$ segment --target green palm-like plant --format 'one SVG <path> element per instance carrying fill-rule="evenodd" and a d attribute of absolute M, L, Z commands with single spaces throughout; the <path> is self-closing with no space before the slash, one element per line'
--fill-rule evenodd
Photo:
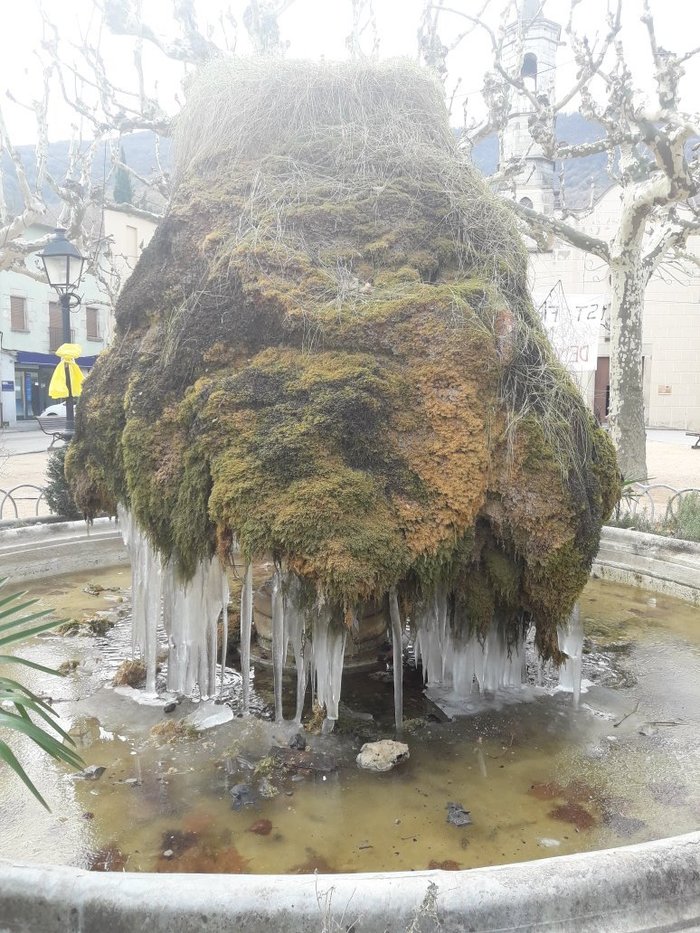
<path fill-rule="evenodd" d="M 75 768 L 82 768 L 85 764 L 75 750 L 73 740 L 59 725 L 51 708 L 43 700 L 21 684 L 7 677 L 0 676 L 0 727 L 22 733 L 28 737 L 53 758 L 63 761 Z M 34 598 L 23 601 L 27 593 L 21 592 L 0 599 L 0 650 L 51 629 L 60 624 L 60 620 L 37 622 L 50 614 L 51 610 L 24 613 L 39 601 Z M 0 759 L 10 766 L 43 806 L 48 810 L 48 805 L 7 743 L 0 738 Z M 52 675 L 61 676 L 58 671 L 14 655 L 0 654 L 0 667 L 9 664 L 19 664 Z M 60 738 L 55 737 L 41 724 L 31 719 L 30 712 L 46 723 Z M 0 589 L 7 583 L 7 577 L 0 580 Z"/>

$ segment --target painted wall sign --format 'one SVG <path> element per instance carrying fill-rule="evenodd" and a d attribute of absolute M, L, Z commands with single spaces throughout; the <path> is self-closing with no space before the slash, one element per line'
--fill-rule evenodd
<path fill-rule="evenodd" d="M 8 380 L 3 380 L 1 384 L 1 391 L 14 392 L 15 386 L 14 381 Z"/>
<path fill-rule="evenodd" d="M 601 327 L 609 318 L 609 298 L 605 295 L 592 295 L 565 293 L 560 283 L 547 293 L 537 292 L 533 295 L 534 302 L 551 343 L 560 360 L 571 373 L 592 372 L 597 369 L 598 341 Z"/>

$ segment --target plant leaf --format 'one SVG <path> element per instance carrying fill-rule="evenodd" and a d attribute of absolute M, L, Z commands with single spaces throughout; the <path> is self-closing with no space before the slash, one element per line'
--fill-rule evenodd
<path fill-rule="evenodd" d="M 50 812 L 50 808 L 45 800 L 26 773 L 22 766 L 8 745 L 0 739 L 0 759 L 10 766 L 40 803 Z"/>
<path fill-rule="evenodd" d="M 43 673 L 54 675 L 60 677 L 66 676 L 58 670 L 42 665 L 24 658 L 13 655 L 0 655 L 0 664 L 15 663 L 34 669 Z"/>

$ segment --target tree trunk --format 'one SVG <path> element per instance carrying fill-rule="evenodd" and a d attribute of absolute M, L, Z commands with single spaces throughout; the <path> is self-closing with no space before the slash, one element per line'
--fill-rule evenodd
<path fill-rule="evenodd" d="M 646 456 L 646 435 L 643 390 L 642 324 L 646 278 L 642 263 L 642 251 L 636 243 L 628 243 L 623 255 L 611 259 L 610 266 L 612 302 L 610 316 L 611 337 L 610 352 L 610 404 L 609 421 L 611 437 L 616 448 L 619 466 L 625 481 L 645 481 L 647 477 Z"/>

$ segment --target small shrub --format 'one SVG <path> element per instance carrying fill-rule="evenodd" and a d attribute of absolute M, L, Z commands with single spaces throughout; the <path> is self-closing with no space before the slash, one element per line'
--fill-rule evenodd
<path fill-rule="evenodd" d="M 77 520 L 81 518 L 82 514 L 76 505 L 65 476 L 64 465 L 67 446 L 52 452 L 48 459 L 46 473 L 47 483 L 45 491 L 45 498 L 52 513 L 71 520 Z"/>
<path fill-rule="evenodd" d="M 669 532 L 676 538 L 692 541 L 700 541 L 700 493 L 693 492 L 678 498 L 680 499 L 673 515 L 668 517 L 667 524 Z"/>

